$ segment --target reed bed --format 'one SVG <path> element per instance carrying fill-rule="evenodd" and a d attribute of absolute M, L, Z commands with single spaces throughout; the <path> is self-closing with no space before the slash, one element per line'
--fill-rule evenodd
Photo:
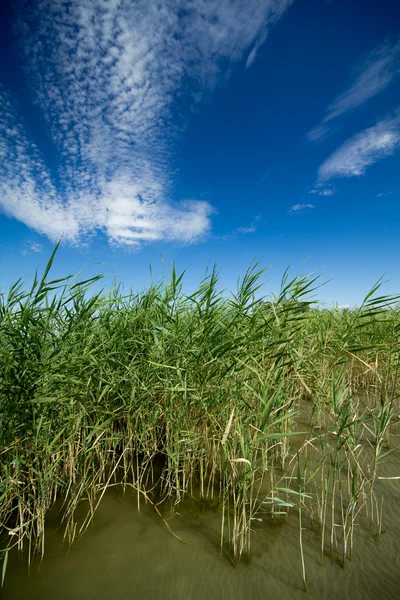
<path fill-rule="evenodd" d="M 262 536 L 262 520 L 299 519 L 299 562 L 305 587 L 306 579 L 303 538 L 305 523 L 320 533 L 321 557 L 330 554 L 344 562 L 352 557 L 359 519 L 368 520 L 376 536 L 381 533 L 383 501 L 375 487 L 382 461 L 393 446 L 390 435 L 399 416 L 398 376 L 400 323 L 399 296 L 382 296 L 380 282 L 371 290 L 360 307 L 351 310 L 318 308 L 315 296 L 320 281 L 313 275 L 290 278 L 285 272 L 279 294 L 260 299 L 263 270 L 254 263 L 240 280 L 235 295 L 220 292 L 216 268 L 207 273 L 194 294 L 184 294 L 183 276 L 173 268 L 168 278 L 139 293 L 125 293 L 116 284 L 111 290 L 94 293 L 92 287 L 100 277 L 78 282 L 74 277 L 52 280 L 50 274 L 56 248 L 41 279 L 37 275 L 29 288 L 19 279 L 0 300 L 0 522 L 4 579 L 10 549 L 16 547 L 31 557 L 44 553 L 46 517 L 57 500 L 62 502 L 61 516 L 66 538 L 71 542 L 89 525 L 107 488 L 118 484 L 137 494 L 138 506 L 149 501 L 173 534 L 173 528 L 163 516 L 163 506 L 175 508 L 190 497 L 218 504 L 221 516 L 221 545 L 234 563 L 250 553 L 254 527 Z M 83 503 L 88 507 L 86 518 L 78 523 L 76 508 Z"/>

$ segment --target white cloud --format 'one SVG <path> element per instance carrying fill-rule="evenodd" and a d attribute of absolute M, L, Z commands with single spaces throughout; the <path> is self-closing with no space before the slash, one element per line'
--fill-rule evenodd
<path fill-rule="evenodd" d="M 376 125 L 365 130 L 352 137 L 336 150 L 320 167 L 318 171 L 319 181 L 322 182 L 329 180 L 335 177 L 344 177 L 359 176 L 365 173 L 368 167 L 376 162 L 393 154 L 400 144 L 400 116 L 396 115 L 395 117 L 383 120 Z"/>
<path fill-rule="evenodd" d="M 299 203 L 291 206 L 290 210 L 287 212 L 291 213 L 295 213 L 307 210 L 315 208 L 313 207 L 315 206 L 309 203 Z"/>
<path fill-rule="evenodd" d="M 267 37 L 267 31 L 265 31 L 260 38 L 259 38 L 254 46 L 251 51 L 247 59 L 246 64 L 246 68 L 248 68 L 252 65 L 256 58 L 257 53 L 259 49 L 264 43 Z"/>
<path fill-rule="evenodd" d="M 336 192 L 336 190 L 332 187 L 327 187 L 320 185 L 322 184 L 317 184 L 313 189 L 308 192 L 311 194 L 315 194 L 326 197 L 331 196 L 333 196 Z"/>
<path fill-rule="evenodd" d="M 280 18 L 293 0 L 143 0 L 72 0 L 67 4 L 50 0 L 22 0 L 19 27 L 23 43 L 27 81 L 47 135 L 52 158 L 51 163 L 20 116 L 15 102 L 2 91 L 0 101 L 5 108 L 0 125 L 0 149 L 2 156 L 0 167 L 0 204 L 5 212 L 53 239 L 63 238 L 77 243 L 99 230 L 104 231 L 111 243 L 136 245 L 145 241 L 168 240 L 190 243 L 209 231 L 212 207 L 204 201 L 191 200 L 177 203 L 170 200 L 175 179 L 173 157 L 185 124 L 185 113 L 192 104 L 213 91 L 220 81 L 229 76 L 233 65 L 250 51 L 247 63 L 252 62 L 269 26 Z"/>
<path fill-rule="evenodd" d="M 386 88 L 400 72 L 400 42 L 393 46 L 386 44 L 374 50 L 357 70 L 357 74 L 350 86 L 331 103 L 326 116 L 323 122 L 328 122 L 349 111 L 356 108 Z"/>
<path fill-rule="evenodd" d="M 357 108 L 389 86 L 389 84 L 400 74 L 400 42 L 391 45 L 386 43 L 373 50 L 361 64 L 357 66 L 351 82 L 347 89 L 343 92 L 328 106 L 326 115 L 321 124 L 313 128 L 308 134 L 309 141 L 317 141 L 326 135 L 329 129 L 328 123 L 350 111 Z"/>
<path fill-rule="evenodd" d="M 248 226 L 242 226 L 237 228 L 237 233 L 242 234 L 247 234 L 254 233 L 257 229 L 257 224 L 261 219 L 261 215 L 256 215 L 252 220 L 251 224 Z"/>
<path fill-rule="evenodd" d="M 309 141 L 314 142 L 321 140 L 326 134 L 328 130 L 328 128 L 322 125 L 318 125 L 312 129 L 308 132 L 307 137 Z"/>
<path fill-rule="evenodd" d="M 223 237 L 225 241 L 233 238 L 239 235 L 246 235 L 254 233 L 257 231 L 257 224 L 261 219 L 261 215 L 257 215 L 251 221 L 250 225 L 244 226 L 240 226 Z"/>
<path fill-rule="evenodd" d="M 237 232 L 237 233 L 242 234 L 247 234 L 254 233 L 256 230 L 256 226 L 254 225 L 252 225 L 248 227 L 238 227 Z"/>
<path fill-rule="evenodd" d="M 32 253 L 42 253 L 44 249 L 43 245 L 39 243 L 31 241 L 27 244 L 27 246 L 21 253 L 22 255 L 26 255 Z"/>
<path fill-rule="evenodd" d="M 31 252 L 36 253 L 42 253 L 44 248 L 42 244 L 35 242 L 30 242 L 29 244 L 29 248 Z"/>
<path fill-rule="evenodd" d="M 266 41 L 268 33 L 268 28 L 281 18 L 283 14 L 294 1 L 295 0 L 275 0 L 264 2 L 260 0 L 254 6 L 253 10 L 256 9 L 257 13 L 260 7 L 267 9 L 264 14 L 262 23 L 259 23 L 259 32 L 255 40 L 255 42 L 248 56 L 246 63 L 246 68 L 250 67 L 255 60 L 259 49 Z M 251 3 L 243 4 L 243 9 L 246 10 L 251 9 Z"/>
<path fill-rule="evenodd" d="M 392 191 L 387 191 L 389 192 L 382 192 L 377 194 L 377 197 L 384 197 L 392 194 Z"/>

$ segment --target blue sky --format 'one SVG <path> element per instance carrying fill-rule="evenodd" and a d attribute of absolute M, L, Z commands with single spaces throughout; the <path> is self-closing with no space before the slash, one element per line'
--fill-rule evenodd
<path fill-rule="evenodd" d="M 219 263 L 223 286 L 231 290 L 252 259 L 272 267 L 265 276 L 268 288 L 276 291 L 281 274 L 289 264 L 293 273 L 315 271 L 330 282 L 319 291 L 324 303 L 354 304 L 384 275 L 387 293 L 400 291 L 400 206 L 400 3 L 391 0 L 279 0 L 71 0 L 3 0 L 1 11 L 0 120 L 0 287 L 5 290 L 16 277 L 30 278 L 37 266 L 42 269 L 56 241 L 64 237 L 54 270 L 56 276 L 85 268 L 88 273 L 106 272 L 105 285 L 115 276 L 127 286 L 143 287 L 149 279 L 149 262 L 156 278 L 163 272 L 161 254 L 168 266 L 175 260 L 179 269 L 188 268 L 187 287 L 195 285 L 209 264 Z"/>

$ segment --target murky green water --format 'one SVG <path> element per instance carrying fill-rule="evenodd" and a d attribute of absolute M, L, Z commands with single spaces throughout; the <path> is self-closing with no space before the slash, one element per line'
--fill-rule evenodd
<path fill-rule="evenodd" d="M 320 566 L 320 541 L 317 533 L 306 527 L 304 534 L 305 555 L 309 590 L 307 595 L 303 590 L 298 537 L 298 524 L 295 515 L 286 523 L 274 526 L 261 524 L 254 535 L 251 561 L 234 567 L 219 549 L 220 517 L 218 511 L 185 508 L 168 523 L 175 533 L 194 545 L 183 544 L 173 536 L 151 506 L 145 507 L 138 513 L 135 493 L 110 491 L 103 500 L 89 529 L 68 553 L 61 544 L 62 536 L 54 521 L 48 524 L 46 554 L 42 563 L 34 562 L 29 574 L 25 563 L 14 554 L 9 559 L 6 581 L 1 597 L 5 600 L 69 600 L 194 599 L 291 599 L 311 597 L 317 599 L 400 599 L 400 480 L 379 482 L 385 493 L 384 531 L 378 544 L 367 527 L 359 526 L 355 538 L 355 557 L 343 567 L 326 556 Z M 383 474 L 390 476 L 400 475 L 400 451 L 395 451 L 387 458 Z"/>

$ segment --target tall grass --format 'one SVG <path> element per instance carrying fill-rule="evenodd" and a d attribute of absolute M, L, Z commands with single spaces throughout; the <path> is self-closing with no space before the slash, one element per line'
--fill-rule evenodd
<path fill-rule="evenodd" d="M 107 292 L 92 293 L 90 288 L 100 277 L 78 282 L 72 277 L 52 280 L 50 274 L 56 248 L 42 277 L 29 288 L 19 280 L 0 301 L 0 525 L 3 535 L 3 577 L 10 549 L 15 546 L 32 556 L 44 552 L 46 516 L 58 497 L 62 502 L 62 517 L 69 542 L 86 529 L 108 487 L 117 484 L 136 491 L 139 508 L 142 501 L 151 502 L 162 519 L 162 502 L 176 506 L 189 496 L 220 503 L 221 521 L 221 548 L 227 548 L 234 563 L 249 552 L 255 520 L 295 518 L 299 519 L 299 553 L 304 586 L 306 578 L 302 533 L 305 521 L 320 531 L 321 552 L 351 559 L 356 521 L 362 513 L 381 531 L 382 507 L 374 489 L 380 463 L 390 448 L 391 424 L 399 409 L 398 390 L 400 318 L 397 296 L 380 296 L 380 284 L 376 285 L 359 308 L 350 310 L 316 308 L 314 296 L 318 280 L 314 276 L 290 278 L 285 272 L 280 292 L 266 301 L 259 298 L 263 270 L 254 263 L 239 282 L 236 294 L 226 295 L 219 290 L 217 269 L 207 272 L 197 291 L 187 297 L 184 292 L 182 275 L 174 267 L 167 281 L 150 286 L 145 292 L 124 294 L 117 285 Z M 85 521 L 78 522 L 75 510 L 85 500 L 89 508 Z"/>

